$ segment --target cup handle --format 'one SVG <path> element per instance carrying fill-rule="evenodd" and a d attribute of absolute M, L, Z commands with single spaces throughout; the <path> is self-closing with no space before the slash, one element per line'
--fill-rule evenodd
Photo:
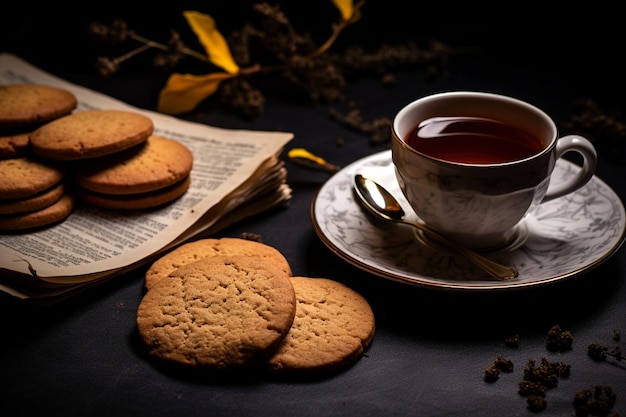
<path fill-rule="evenodd" d="M 581 169 L 576 175 L 561 183 L 549 186 L 546 196 L 542 199 L 542 203 L 549 201 L 567 194 L 576 190 L 586 184 L 593 177 L 597 164 L 597 154 L 595 148 L 589 140 L 583 137 L 575 135 L 568 135 L 559 139 L 556 145 L 556 159 L 560 158 L 566 153 L 572 151 L 579 153 L 583 158 L 583 163 Z"/>

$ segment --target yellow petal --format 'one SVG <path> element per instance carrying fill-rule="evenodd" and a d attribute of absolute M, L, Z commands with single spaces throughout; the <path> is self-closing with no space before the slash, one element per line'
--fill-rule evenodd
<path fill-rule="evenodd" d="M 332 164 L 328 162 L 322 158 L 314 154 L 303 148 L 294 148 L 288 151 L 288 158 L 294 162 L 298 163 L 302 165 L 318 169 L 321 169 L 332 172 L 336 172 L 340 170 L 339 166 Z"/>
<path fill-rule="evenodd" d="M 348 21 L 351 19 L 354 13 L 353 1 L 351 0 L 332 0 L 335 5 L 339 10 L 342 16 L 343 20 Z"/>
<path fill-rule="evenodd" d="M 179 114 L 191 111 L 202 101 L 216 92 L 221 82 L 234 76 L 233 74 L 223 73 L 213 73 L 205 75 L 179 74 L 174 73 L 170 77 L 165 87 L 161 90 L 158 103 L 158 111 L 167 114 Z"/>
<path fill-rule="evenodd" d="M 220 32 L 216 29 L 215 21 L 211 16 L 195 11 L 185 11 L 183 14 L 191 28 L 198 38 L 199 42 L 203 45 L 211 62 L 231 74 L 235 74 L 240 70 L 233 58 L 228 45 L 225 39 Z"/>

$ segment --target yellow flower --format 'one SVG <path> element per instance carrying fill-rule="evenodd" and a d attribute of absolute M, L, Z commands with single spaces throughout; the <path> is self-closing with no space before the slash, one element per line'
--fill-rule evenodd
<path fill-rule="evenodd" d="M 198 38 L 198 39 L 205 49 L 210 61 L 216 65 L 222 68 L 230 74 L 235 74 L 240 70 L 232 56 L 230 50 L 226 41 L 222 34 L 217 30 L 214 19 L 210 16 L 196 11 L 185 11 L 183 14 L 191 28 Z"/>
<path fill-rule="evenodd" d="M 170 114 L 179 114 L 191 111 L 202 101 L 216 92 L 220 83 L 224 80 L 235 76 L 235 74 L 223 73 L 212 73 L 205 75 L 179 74 L 172 74 L 169 78 L 167 83 L 160 93 L 158 104 L 158 110 L 163 113 Z"/>
<path fill-rule="evenodd" d="M 341 14 L 344 21 L 350 21 L 353 16 L 355 12 L 353 2 L 352 0 L 332 0 L 335 5 L 339 10 Z"/>
<path fill-rule="evenodd" d="M 202 101 L 216 92 L 220 83 L 226 79 L 234 77 L 238 74 L 240 69 L 233 58 L 227 43 L 225 39 L 217 29 L 214 20 L 211 16 L 195 11 L 184 11 L 183 15 L 205 49 L 209 61 L 226 71 L 203 75 L 181 74 L 174 73 L 170 76 L 166 85 L 159 94 L 158 111 L 169 114 L 178 114 L 187 112 L 192 110 Z"/>

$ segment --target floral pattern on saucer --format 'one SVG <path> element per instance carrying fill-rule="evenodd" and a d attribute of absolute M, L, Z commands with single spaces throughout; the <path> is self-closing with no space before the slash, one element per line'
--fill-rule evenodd
<path fill-rule="evenodd" d="M 493 259 L 516 267 L 520 274 L 518 278 L 502 281 L 493 280 L 467 260 L 429 242 L 410 225 L 380 222 L 365 211 L 355 197 L 353 187 L 354 174 L 360 173 L 378 182 L 390 191 L 400 202 L 408 218 L 417 219 L 401 192 L 396 179 L 390 151 L 383 151 L 354 162 L 337 173 L 322 186 L 312 202 L 311 215 L 316 233 L 329 249 L 348 262 L 366 271 L 385 278 L 410 284 L 444 289 L 479 290 L 512 289 L 545 284 L 581 274 L 604 262 L 619 249 L 626 236 L 626 216 L 622 202 L 612 189 L 596 177 L 576 192 L 543 204 L 521 224 L 526 239 L 523 243 L 484 254 Z M 552 181 L 559 182 L 576 173 L 580 167 L 561 158 L 554 171 Z"/>

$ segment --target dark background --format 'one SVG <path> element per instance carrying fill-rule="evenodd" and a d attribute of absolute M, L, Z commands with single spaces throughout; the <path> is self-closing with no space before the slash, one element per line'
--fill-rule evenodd
<path fill-rule="evenodd" d="M 168 374 L 150 364 L 137 346 L 134 319 L 143 292 L 141 268 L 64 303 L 42 308 L 1 295 L 0 314 L 4 317 L 0 339 L 0 416 L 184 415 L 191 416 L 245 415 L 430 416 L 573 415 L 573 391 L 591 384 L 610 384 L 618 393 L 616 412 L 626 416 L 626 370 L 623 365 L 595 364 L 585 356 L 585 345 L 598 341 L 609 342 L 614 329 L 626 333 L 626 259 L 623 250 L 603 264 L 578 277 L 549 287 L 517 292 L 492 294 L 445 293 L 402 285 L 367 274 L 339 259 L 318 240 L 309 218 L 310 202 L 329 175 L 288 163 L 288 181 L 294 192 L 288 207 L 252 218 L 224 230 L 218 236 L 240 236 L 246 232 L 257 233 L 287 256 L 296 275 L 325 276 L 346 283 L 367 297 L 376 315 L 377 333 L 367 356 L 341 374 L 317 381 L 276 381 L 263 376 L 197 378 Z M 390 117 L 407 102 L 433 92 L 463 89 L 480 90 L 512 95 L 540 106 L 554 118 L 563 133 L 569 133 L 573 101 L 582 98 L 595 100 L 607 113 L 624 112 L 623 16 L 617 8 L 599 3 L 551 7 L 546 3 L 407 2 L 395 1 L 367 1 L 361 21 L 347 29 L 335 46 L 337 50 L 355 43 L 374 48 L 384 43 L 441 41 L 463 53 L 450 56 L 447 74 L 428 80 L 420 69 L 396 72 L 396 86 L 386 88 L 377 78 L 361 77 L 346 85 L 346 97 L 358 105 L 365 118 Z M 255 18 L 248 1 L 184 1 L 140 6 L 115 1 L 83 3 L 11 3 L 0 16 L 0 51 L 10 52 L 55 75 L 151 111 L 168 76 L 151 67 L 147 56 L 130 61 L 117 76 L 104 80 L 97 75 L 93 62 L 106 50 L 88 39 L 85 26 L 92 21 L 108 22 L 121 17 L 138 33 L 163 42 L 173 27 L 190 43 L 194 40 L 180 12 L 193 9 L 212 15 L 224 35 Z M 256 79 L 267 91 L 266 109 L 258 118 L 246 119 L 225 110 L 213 99 L 181 118 L 223 127 L 294 132 L 290 147 L 304 147 L 341 166 L 388 148 L 388 144 L 371 144 L 366 136 L 346 128 L 329 118 L 329 107 L 342 104 L 314 105 L 277 80 Z M 542 415 L 529 412 L 515 388 L 526 360 L 546 355 L 544 340 L 548 328 L 557 323 L 575 334 L 574 351 L 550 357 L 572 363 L 573 375 L 548 394 L 549 408 Z M 324 40 L 339 14 L 330 1 L 282 1 L 282 8 L 297 29 Z M 624 200 L 626 193 L 624 138 L 601 135 L 592 136 L 600 157 L 597 173 Z M 511 355 L 517 370 L 491 385 L 482 381 L 483 369 L 499 354 Z M 519 332 L 523 342 L 518 350 L 504 350 L 503 338 Z"/>
<path fill-rule="evenodd" d="M 362 7 L 362 19 L 342 34 L 336 48 L 355 43 L 373 47 L 381 44 L 414 40 L 420 42 L 436 39 L 460 50 L 477 49 L 482 57 L 512 64 L 523 70 L 553 75 L 580 91 L 603 95 L 607 99 L 618 96 L 623 83 L 611 83 L 621 78 L 625 67 L 621 58 L 624 44 L 623 16 L 615 6 L 607 2 L 581 3 L 552 8 L 541 2 L 415 2 L 370 0 Z M 162 41 L 168 38 L 169 29 L 177 29 L 190 44 L 194 39 L 182 16 L 182 10 L 197 10 L 214 16 L 219 30 L 224 34 L 240 28 L 244 22 L 255 22 L 256 16 L 252 9 L 253 1 L 177 1 L 148 6 L 116 1 L 71 4 L 62 2 L 46 2 L 33 7 L 28 2 L 13 2 L 0 17 L 0 49 L 17 51 L 23 57 L 37 65 L 42 64 L 51 70 L 86 71 L 92 67 L 99 45 L 89 40 L 86 34 L 86 25 L 93 21 L 109 23 L 114 19 L 124 19 L 137 33 Z M 295 1 L 267 2 L 279 5 L 297 31 L 311 33 L 320 40 L 329 35 L 331 25 L 339 16 L 331 1 Z M 125 69 L 146 71 L 145 63 L 138 59 Z M 496 76 L 491 68 L 485 67 L 484 71 Z"/>

